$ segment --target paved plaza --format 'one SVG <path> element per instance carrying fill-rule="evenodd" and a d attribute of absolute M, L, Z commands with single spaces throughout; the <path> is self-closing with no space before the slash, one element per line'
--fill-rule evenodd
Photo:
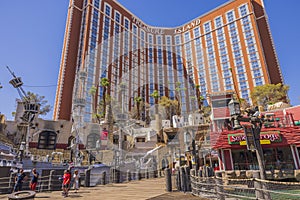
<path fill-rule="evenodd" d="M 84 200 L 86 199 L 91 200 L 95 199 L 108 200 L 166 200 L 176 199 L 193 200 L 204 200 L 205 198 L 196 197 L 188 193 L 176 192 L 169 193 L 165 191 L 165 178 L 158 178 L 156 179 L 146 179 L 138 181 L 134 181 L 127 183 L 101 185 L 94 187 L 84 188 L 86 187 L 81 187 L 78 193 L 75 193 L 72 189 L 69 194 L 69 197 L 65 198 L 61 195 L 61 191 L 47 192 L 43 192 L 37 193 L 35 199 L 44 200 L 57 199 L 55 200 L 64 199 L 79 199 Z M 7 199 L 7 195 L 0 195 L 0 199 Z"/>

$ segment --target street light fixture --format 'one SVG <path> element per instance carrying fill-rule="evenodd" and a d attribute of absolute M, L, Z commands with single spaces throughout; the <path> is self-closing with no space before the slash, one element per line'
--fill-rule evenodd
<path fill-rule="evenodd" d="M 238 101 L 234 99 L 231 99 L 231 100 L 228 104 L 229 111 L 231 116 L 233 117 L 234 121 L 234 127 L 232 128 L 237 129 L 238 129 L 242 128 L 239 122 L 238 118 L 240 115 L 241 114 L 240 105 Z"/>
<path fill-rule="evenodd" d="M 239 102 L 233 99 L 229 102 L 229 104 L 228 105 L 232 119 L 234 120 L 234 130 L 243 128 L 246 136 L 246 138 L 248 150 L 256 151 L 256 155 L 260 170 L 260 173 L 261 179 L 265 180 L 266 179 L 266 175 L 265 171 L 263 151 L 260 142 L 260 133 L 263 121 L 263 118 L 259 118 L 257 113 L 256 110 L 249 110 L 248 113 L 248 117 L 242 116 L 241 115 L 240 106 Z M 247 122 L 251 124 L 249 125 L 240 125 L 240 122 Z"/>
<path fill-rule="evenodd" d="M 24 152 L 26 143 L 23 141 L 22 141 L 19 148 L 20 154 L 20 161 L 22 162 Z"/>

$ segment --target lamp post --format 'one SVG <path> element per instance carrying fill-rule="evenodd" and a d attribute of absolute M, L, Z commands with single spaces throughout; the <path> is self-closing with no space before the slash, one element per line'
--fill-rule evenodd
<path fill-rule="evenodd" d="M 198 167 L 197 162 L 196 147 L 195 138 L 195 134 L 193 130 L 192 129 L 188 129 L 186 133 L 185 134 L 184 140 L 186 152 L 190 152 L 188 153 L 190 154 L 192 159 L 191 158 L 192 168 L 197 169 Z"/>
<path fill-rule="evenodd" d="M 120 157 L 120 151 L 118 149 L 114 149 L 114 162 L 113 177 L 113 183 L 118 183 L 120 179 L 118 169 L 119 171 Z"/>
<path fill-rule="evenodd" d="M 25 148 L 25 144 L 27 144 L 23 141 L 22 141 L 19 148 L 20 154 L 20 162 L 22 162 Z"/>
<path fill-rule="evenodd" d="M 117 117 L 120 124 L 119 131 L 119 143 L 118 147 L 119 149 L 118 154 L 119 154 L 118 156 L 120 160 L 119 161 L 121 164 L 123 161 L 123 136 L 122 129 L 124 128 L 124 124 L 127 117 L 125 113 L 125 108 L 124 101 L 125 97 L 126 85 L 124 83 L 120 85 L 121 96 L 122 94 L 122 99 L 121 115 L 118 115 Z"/>
<path fill-rule="evenodd" d="M 238 101 L 234 99 L 233 99 L 228 103 L 229 111 L 232 118 L 233 116 L 234 129 L 238 129 L 242 128 L 238 120 L 238 118 L 239 118 L 241 114 L 240 105 Z"/>
<path fill-rule="evenodd" d="M 260 178 L 264 180 L 266 179 L 266 175 L 264 161 L 263 151 L 260 142 L 260 133 L 263 121 L 263 119 L 258 117 L 258 113 L 259 114 L 257 109 L 248 111 L 248 117 L 241 116 L 240 106 L 239 102 L 234 99 L 232 99 L 229 103 L 228 105 L 231 117 L 232 117 L 234 125 L 233 128 L 234 130 L 243 128 L 246 136 L 247 146 L 248 150 L 256 151 L 256 155 L 259 166 L 260 172 Z M 249 125 L 240 125 L 240 122 L 248 122 L 251 124 Z"/>

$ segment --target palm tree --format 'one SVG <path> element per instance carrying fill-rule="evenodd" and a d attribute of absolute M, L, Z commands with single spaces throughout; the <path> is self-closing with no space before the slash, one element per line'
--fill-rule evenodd
<path fill-rule="evenodd" d="M 106 78 L 102 78 L 100 82 L 100 86 L 103 87 L 102 97 L 103 105 L 103 116 L 105 116 L 106 110 L 106 94 L 107 88 L 109 85 L 110 84 L 108 79 Z"/>
<path fill-rule="evenodd" d="M 137 118 L 139 121 L 140 117 L 140 102 L 142 101 L 142 97 L 138 96 L 139 97 L 135 97 L 134 100 L 136 102 L 137 108 Z"/>
<path fill-rule="evenodd" d="M 164 107 L 165 107 L 166 113 L 166 118 L 170 120 L 172 123 L 172 115 L 177 112 L 176 110 L 178 105 L 178 101 L 176 100 L 172 100 L 169 98 L 165 96 L 163 96 L 159 101 L 159 105 L 160 105 Z"/>
<path fill-rule="evenodd" d="M 158 101 L 157 103 L 159 96 L 160 98 L 160 96 L 157 90 L 154 90 L 152 94 L 150 96 L 154 98 L 155 100 L 155 114 L 158 114 L 158 107 L 157 105 Z"/>
<path fill-rule="evenodd" d="M 46 115 L 49 111 L 50 113 L 51 107 L 50 105 L 49 105 L 47 100 L 45 100 L 45 96 L 41 96 L 38 94 L 33 93 L 29 91 L 27 93 L 27 100 L 30 100 L 28 101 L 30 102 L 40 104 L 39 113 L 41 115 Z M 26 100 L 24 97 L 23 99 L 21 100 L 25 102 Z"/>
<path fill-rule="evenodd" d="M 176 89 L 175 87 L 176 93 L 176 98 L 178 102 L 177 113 L 177 115 L 180 115 L 181 113 L 181 108 L 182 104 L 181 106 L 182 97 L 181 92 L 187 89 L 185 88 L 181 88 L 181 84 L 180 82 L 176 82 Z"/>
<path fill-rule="evenodd" d="M 198 106 L 199 112 L 203 112 L 203 103 L 205 99 L 205 97 L 200 94 L 200 90 L 198 89 L 200 89 L 200 85 L 196 85 L 195 88 L 196 86 L 196 93 Z"/>
<path fill-rule="evenodd" d="M 93 86 L 92 86 L 89 91 L 89 93 L 92 97 L 93 101 L 92 105 L 93 103 L 92 107 L 93 111 L 93 117 L 94 119 L 95 117 L 100 124 L 100 114 L 98 114 L 97 110 L 96 95 L 95 95 L 97 91 L 97 87 Z"/>

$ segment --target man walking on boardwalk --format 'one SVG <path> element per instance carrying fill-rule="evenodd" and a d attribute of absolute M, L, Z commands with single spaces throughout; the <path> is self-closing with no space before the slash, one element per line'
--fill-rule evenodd
<path fill-rule="evenodd" d="M 24 181 L 25 181 L 27 177 L 23 169 L 20 169 L 19 173 L 16 175 L 15 180 L 15 184 L 13 192 L 17 192 L 22 190 L 22 186 Z"/>
<path fill-rule="evenodd" d="M 30 184 L 30 189 L 33 191 L 35 191 L 38 180 L 39 174 L 36 170 L 36 168 L 33 168 L 32 171 L 32 178 Z"/>

